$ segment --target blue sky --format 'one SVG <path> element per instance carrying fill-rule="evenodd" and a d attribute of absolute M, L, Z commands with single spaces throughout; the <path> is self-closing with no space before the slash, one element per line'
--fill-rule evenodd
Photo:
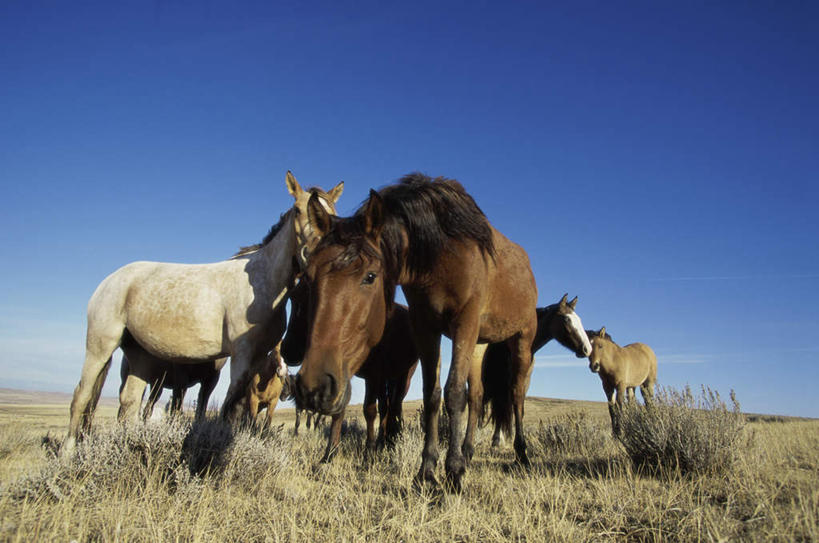
<path fill-rule="evenodd" d="M 305 184 L 346 184 L 338 210 L 348 215 L 369 191 L 414 170 L 460 179 L 496 227 L 529 251 L 543 306 L 567 293 L 579 296 L 578 312 L 588 328 L 606 327 L 621 344 L 642 341 L 658 352 L 660 384 L 735 389 L 745 410 L 819 417 L 812 389 L 819 377 L 818 315 L 819 293 L 819 179 L 819 7 L 812 3 L 604 3 L 382 3 L 152 2 L 11 2 L 0 4 L 0 304 L 0 386 L 71 391 L 78 380 L 83 358 L 86 302 L 96 286 L 108 273 L 133 260 L 207 262 L 228 258 L 238 246 L 258 241 L 292 202 L 283 185 L 288 168 Z M 567 351 L 551 344 L 537 354 L 530 395 L 602 400 L 600 380 Z M 105 394 L 116 394 L 117 371 L 109 375 Z M 419 396 L 420 374 L 411 394 Z"/>

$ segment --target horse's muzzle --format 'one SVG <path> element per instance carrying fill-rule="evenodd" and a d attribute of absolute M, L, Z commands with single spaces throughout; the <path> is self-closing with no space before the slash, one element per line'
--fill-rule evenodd
<path fill-rule="evenodd" d="M 600 366 L 599 362 L 597 363 L 591 363 L 589 367 L 591 372 L 596 373 L 598 373 L 600 369 Z"/>
<path fill-rule="evenodd" d="M 298 373 L 294 379 L 295 383 L 294 390 L 296 403 L 299 408 L 312 410 L 325 415 L 334 415 L 343 411 L 349 401 L 351 393 L 349 385 L 343 382 L 344 390 L 340 391 L 339 383 L 331 374 L 325 374 L 318 386 L 311 390 L 306 387 L 303 380 Z"/>

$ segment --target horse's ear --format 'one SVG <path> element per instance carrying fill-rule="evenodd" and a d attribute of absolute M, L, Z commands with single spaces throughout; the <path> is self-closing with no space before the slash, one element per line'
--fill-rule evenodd
<path fill-rule="evenodd" d="M 599 336 L 603 338 L 607 337 L 606 336 L 606 330 L 605 326 L 603 326 L 598 333 Z"/>
<path fill-rule="evenodd" d="M 340 181 L 328 194 L 335 205 L 342 193 L 344 188 L 344 182 Z"/>
<path fill-rule="evenodd" d="M 579 297 L 575 296 L 572 301 L 568 303 L 568 306 L 573 310 L 575 309 L 578 299 L 578 298 Z"/>
<path fill-rule="evenodd" d="M 365 232 L 369 235 L 374 238 L 378 236 L 383 225 L 384 206 L 383 201 L 379 194 L 371 188 L 365 211 L 363 215 L 364 219 Z"/>
<path fill-rule="evenodd" d="M 296 179 L 290 171 L 288 170 L 286 174 L 286 183 L 288 191 L 294 198 L 297 198 L 299 194 L 303 192 L 301 187 Z"/>
<path fill-rule="evenodd" d="M 566 293 L 565 293 L 559 302 L 559 304 L 561 308 L 565 308 L 567 304 L 567 298 L 568 294 Z"/>
<path fill-rule="evenodd" d="M 331 216 L 320 202 L 320 198 L 316 192 L 313 192 L 310 197 L 307 204 L 308 219 L 315 232 L 322 236 L 323 236 L 329 231 L 331 223 Z"/>

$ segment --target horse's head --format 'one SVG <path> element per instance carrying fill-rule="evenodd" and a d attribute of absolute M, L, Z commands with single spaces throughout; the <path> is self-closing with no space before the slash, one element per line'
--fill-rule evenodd
<path fill-rule="evenodd" d="M 343 191 L 344 183 L 340 182 L 327 193 L 318 188 L 310 188 L 304 191 L 292 173 L 288 171 L 286 175 L 286 183 L 288 191 L 295 199 L 294 208 L 294 227 L 298 244 L 298 256 L 299 265 L 302 270 L 306 267 L 307 256 L 314 249 L 320 238 L 310 222 L 307 210 L 310 198 L 315 194 L 320 205 L 329 215 L 336 215 L 335 205 Z"/>
<path fill-rule="evenodd" d="M 362 210 L 352 217 L 343 219 L 331 216 L 315 197 L 311 197 L 308 207 L 309 220 L 322 238 L 310 256 L 302 282 L 302 291 L 296 305 L 302 305 L 301 319 L 304 325 L 302 366 L 296 377 L 295 390 L 297 406 L 328 414 L 338 414 L 345 408 L 350 396 L 349 380 L 359 369 L 383 334 L 395 287 L 385 264 L 380 245 L 382 201 L 371 193 L 371 198 Z"/>
<path fill-rule="evenodd" d="M 588 357 L 591 352 L 591 345 L 579 316 L 575 311 L 577 300 L 577 296 L 571 301 L 567 303 L 567 294 L 564 295 L 556 306 L 556 310 L 551 322 L 551 334 L 561 344 L 575 353 L 578 358 Z"/>
<path fill-rule="evenodd" d="M 605 325 L 598 332 L 590 334 L 591 352 L 588 356 L 589 360 L 589 368 L 594 373 L 598 373 L 605 358 L 608 344 L 610 344 L 610 337 L 606 332 Z"/>

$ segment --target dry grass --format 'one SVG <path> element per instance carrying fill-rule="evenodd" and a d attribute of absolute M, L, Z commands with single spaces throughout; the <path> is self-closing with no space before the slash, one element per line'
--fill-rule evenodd
<path fill-rule="evenodd" d="M 514 466 L 511 447 L 491 451 L 489 428 L 479 431 L 475 458 L 467 474 L 462 495 L 415 491 L 412 480 L 418 468 L 422 437 L 411 406 L 407 408 L 407 426 L 394 451 L 380 453 L 370 466 L 362 463 L 364 435 L 360 423 L 352 422 L 342 440 L 341 450 L 331 465 L 316 465 L 325 445 L 323 435 L 309 430 L 294 438 L 290 428 L 265 432 L 234 431 L 215 421 L 192 426 L 189 420 L 158 422 L 123 430 L 101 416 L 94 434 L 81 444 L 78 456 L 70 461 L 57 460 L 40 444 L 45 431 L 28 419 L 17 422 L 0 417 L 0 541 L 130 540 L 147 541 L 578 541 L 589 540 L 688 541 L 712 540 L 789 541 L 819 540 L 819 421 L 752 422 L 745 431 L 751 433 L 727 473 L 648 475 L 634 469 L 622 447 L 610 435 L 605 405 L 535 400 L 527 403 L 532 467 L 527 471 Z"/>

